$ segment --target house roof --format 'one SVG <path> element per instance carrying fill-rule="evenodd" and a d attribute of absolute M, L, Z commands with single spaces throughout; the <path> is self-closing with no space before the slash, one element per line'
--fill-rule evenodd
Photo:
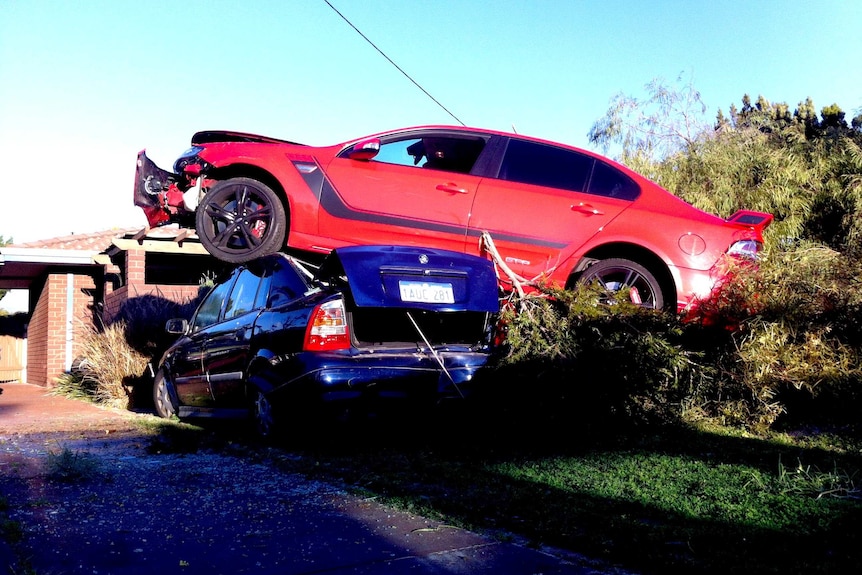
<path fill-rule="evenodd" d="M 154 229 L 140 228 L 113 229 L 97 232 L 69 235 L 0 247 L 0 289 L 28 289 L 33 281 L 42 276 L 49 270 L 62 272 L 83 271 L 87 268 L 101 267 L 110 262 L 107 254 L 130 249 L 141 249 L 151 252 L 202 254 L 207 253 L 195 235 L 189 231 L 172 226 Z"/>
<path fill-rule="evenodd" d="M 0 248 L 0 288 L 11 289 L 26 289 L 37 278 L 45 274 L 50 269 L 70 273 L 95 267 L 94 258 L 98 252 L 94 250 L 81 250 L 17 247 L 8 246 Z"/>
<path fill-rule="evenodd" d="M 74 234 L 22 243 L 13 243 L 8 247 L 21 248 L 50 249 L 77 250 L 86 250 L 100 252 L 110 247 L 114 238 L 121 237 L 138 232 L 140 228 L 115 228 L 107 230 L 80 234 Z"/>

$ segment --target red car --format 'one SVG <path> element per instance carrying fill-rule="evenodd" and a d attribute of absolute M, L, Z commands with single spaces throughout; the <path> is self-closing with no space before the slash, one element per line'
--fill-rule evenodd
<path fill-rule="evenodd" d="M 515 134 L 452 126 L 427 126 L 392 131 L 326 147 L 315 147 L 238 132 L 207 131 L 194 134 L 191 148 L 179 157 L 172 173 L 158 168 L 141 151 L 137 163 L 135 203 L 143 208 L 152 227 L 173 222 L 195 228 L 202 243 L 213 256 L 238 264 L 285 248 L 324 254 L 337 247 L 359 244 L 415 245 L 482 254 L 482 233 L 488 231 L 505 262 L 517 274 L 531 279 L 543 276 L 565 287 L 580 281 L 601 281 L 609 290 L 623 290 L 634 303 L 657 308 L 690 309 L 709 296 L 725 275 L 725 256 L 754 256 L 761 246 L 763 230 L 772 222 L 772 215 L 741 210 L 726 220 L 699 210 L 623 166 L 589 151 Z"/>

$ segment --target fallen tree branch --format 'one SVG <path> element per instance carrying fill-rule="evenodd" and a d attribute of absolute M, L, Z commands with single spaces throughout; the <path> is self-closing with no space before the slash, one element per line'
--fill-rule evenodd
<path fill-rule="evenodd" d="M 489 232 L 483 230 L 480 245 L 482 250 L 486 251 L 491 257 L 497 267 L 506 275 L 521 299 L 525 296 L 523 285 L 529 281 L 515 273 L 506 263 L 497 249 Z"/>

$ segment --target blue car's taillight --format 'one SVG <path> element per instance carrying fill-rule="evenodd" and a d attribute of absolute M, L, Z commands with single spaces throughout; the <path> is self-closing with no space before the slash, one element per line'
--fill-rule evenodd
<path fill-rule="evenodd" d="M 304 351 L 327 351 L 350 348 L 350 337 L 345 309 L 343 301 L 339 299 L 322 303 L 315 308 L 307 327 L 303 347 Z"/>

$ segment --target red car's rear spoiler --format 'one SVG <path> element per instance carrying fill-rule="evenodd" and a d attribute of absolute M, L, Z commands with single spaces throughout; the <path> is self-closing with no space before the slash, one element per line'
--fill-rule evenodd
<path fill-rule="evenodd" d="M 774 218 L 772 214 L 747 210 L 739 210 L 726 220 L 729 223 L 738 227 L 755 230 L 761 232 L 773 222 Z"/>

